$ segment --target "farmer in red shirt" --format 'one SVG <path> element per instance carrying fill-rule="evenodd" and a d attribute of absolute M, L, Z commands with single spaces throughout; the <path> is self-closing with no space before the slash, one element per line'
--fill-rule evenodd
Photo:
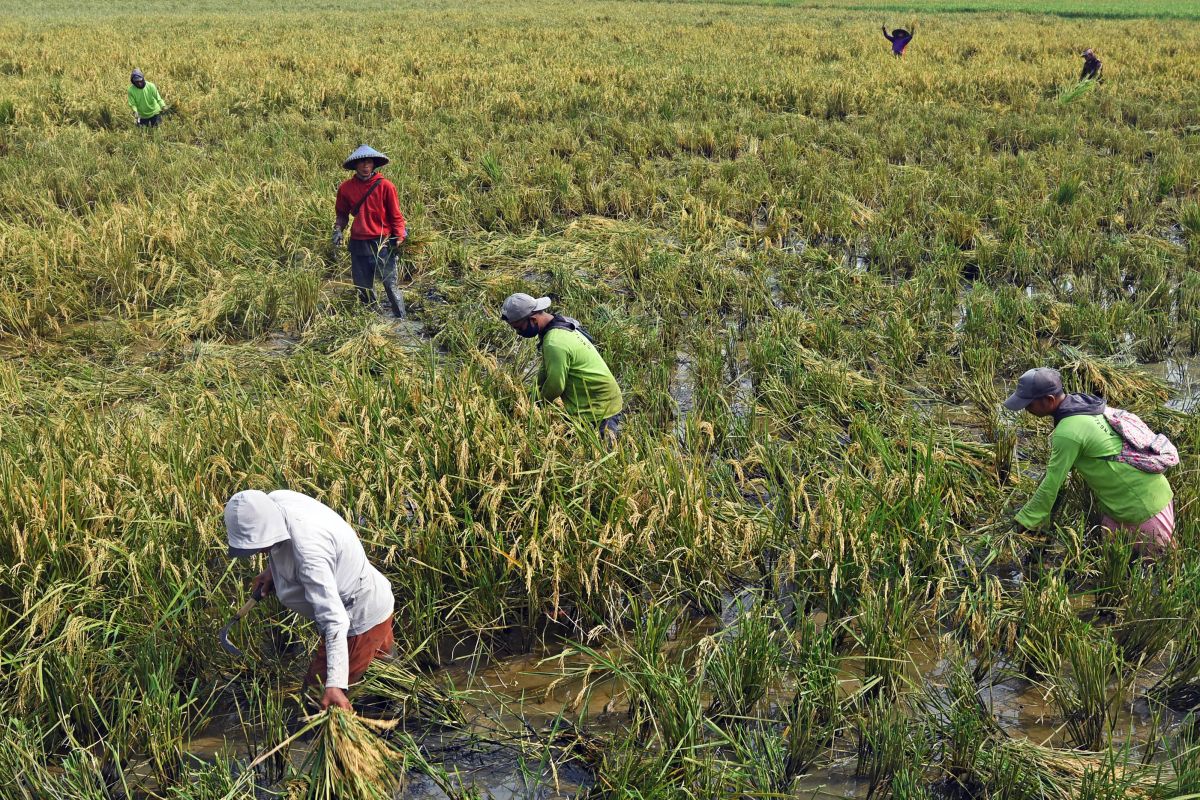
<path fill-rule="evenodd" d="M 406 316 L 403 297 L 397 285 L 397 249 L 406 237 L 406 221 L 399 207 L 396 186 L 375 171 L 390 161 L 385 155 L 364 144 L 347 158 L 343 166 L 356 174 L 338 187 L 335 205 L 335 220 L 332 241 L 335 252 L 343 240 L 343 232 L 350 218 L 354 218 L 350 231 L 349 249 L 351 257 L 353 281 L 358 290 L 360 301 L 365 304 L 375 304 L 374 282 L 377 271 L 382 281 L 391 309 L 397 318 Z"/>

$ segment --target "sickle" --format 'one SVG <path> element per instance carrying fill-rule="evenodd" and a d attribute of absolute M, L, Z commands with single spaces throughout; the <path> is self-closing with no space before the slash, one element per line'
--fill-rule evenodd
<path fill-rule="evenodd" d="M 243 656 L 243 652 L 229 641 L 229 632 L 232 626 L 248 614 L 263 597 L 261 586 L 257 586 L 251 596 L 233 616 L 225 624 L 220 630 L 218 635 L 219 641 L 224 650 L 237 657 Z"/>

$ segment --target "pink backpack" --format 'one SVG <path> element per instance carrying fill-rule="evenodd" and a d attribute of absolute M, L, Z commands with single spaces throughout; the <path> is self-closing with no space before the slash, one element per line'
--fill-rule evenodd
<path fill-rule="evenodd" d="M 1111 457 L 1111 460 L 1125 463 L 1147 473 L 1163 473 L 1169 468 L 1179 464 L 1180 460 L 1177 448 L 1165 435 L 1155 433 L 1135 414 L 1129 411 L 1105 406 L 1103 414 L 1113 430 L 1123 439 L 1123 447 L 1121 453 Z"/>

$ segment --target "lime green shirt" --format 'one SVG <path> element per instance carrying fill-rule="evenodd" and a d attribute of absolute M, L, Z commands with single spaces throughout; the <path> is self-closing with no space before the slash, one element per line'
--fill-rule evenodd
<path fill-rule="evenodd" d="M 1102 415 L 1076 415 L 1065 418 L 1057 424 L 1051 437 L 1051 453 L 1044 478 L 1030 499 L 1016 516 L 1017 522 L 1029 529 L 1037 528 L 1048 519 L 1059 491 L 1070 470 L 1075 469 L 1094 493 L 1103 511 L 1118 522 L 1142 523 L 1161 511 L 1172 500 L 1173 494 L 1165 475 L 1147 473 L 1124 463 L 1113 461 L 1108 458 L 1121 452 L 1124 442 Z"/>
<path fill-rule="evenodd" d="M 620 412 L 624 406 L 622 393 L 610 370 L 592 343 L 578 331 L 556 329 L 548 332 L 542 341 L 542 363 L 539 375 L 539 387 L 541 399 L 549 401 L 561 397 L 567 412 L 589 422 L 597 423 Z"/>
<path fill-rule="evenodd" d="M 128 102 L 141 119 L 149 119 L 161 113 L 166 106 L 154 84 L 146 80 L 144 87 L 140 89 L 131 84 L 128 88 Z"/>

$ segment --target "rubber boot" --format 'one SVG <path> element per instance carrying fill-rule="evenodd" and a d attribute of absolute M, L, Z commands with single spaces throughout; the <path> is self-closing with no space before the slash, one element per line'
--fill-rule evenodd
<path fill-rule="evenodd" d="M 357 287 L 358 295 L 360 303 L 369 307 L 374 308 L 377 302 L 376 294 L 373 288 Z"/>
<path fill-rule="evenodd" d="M 405 304 L 402 291 L 393 283 L 385 283 L 384 288 L 395 317 L 403 320 L 406 316 Z"/>

